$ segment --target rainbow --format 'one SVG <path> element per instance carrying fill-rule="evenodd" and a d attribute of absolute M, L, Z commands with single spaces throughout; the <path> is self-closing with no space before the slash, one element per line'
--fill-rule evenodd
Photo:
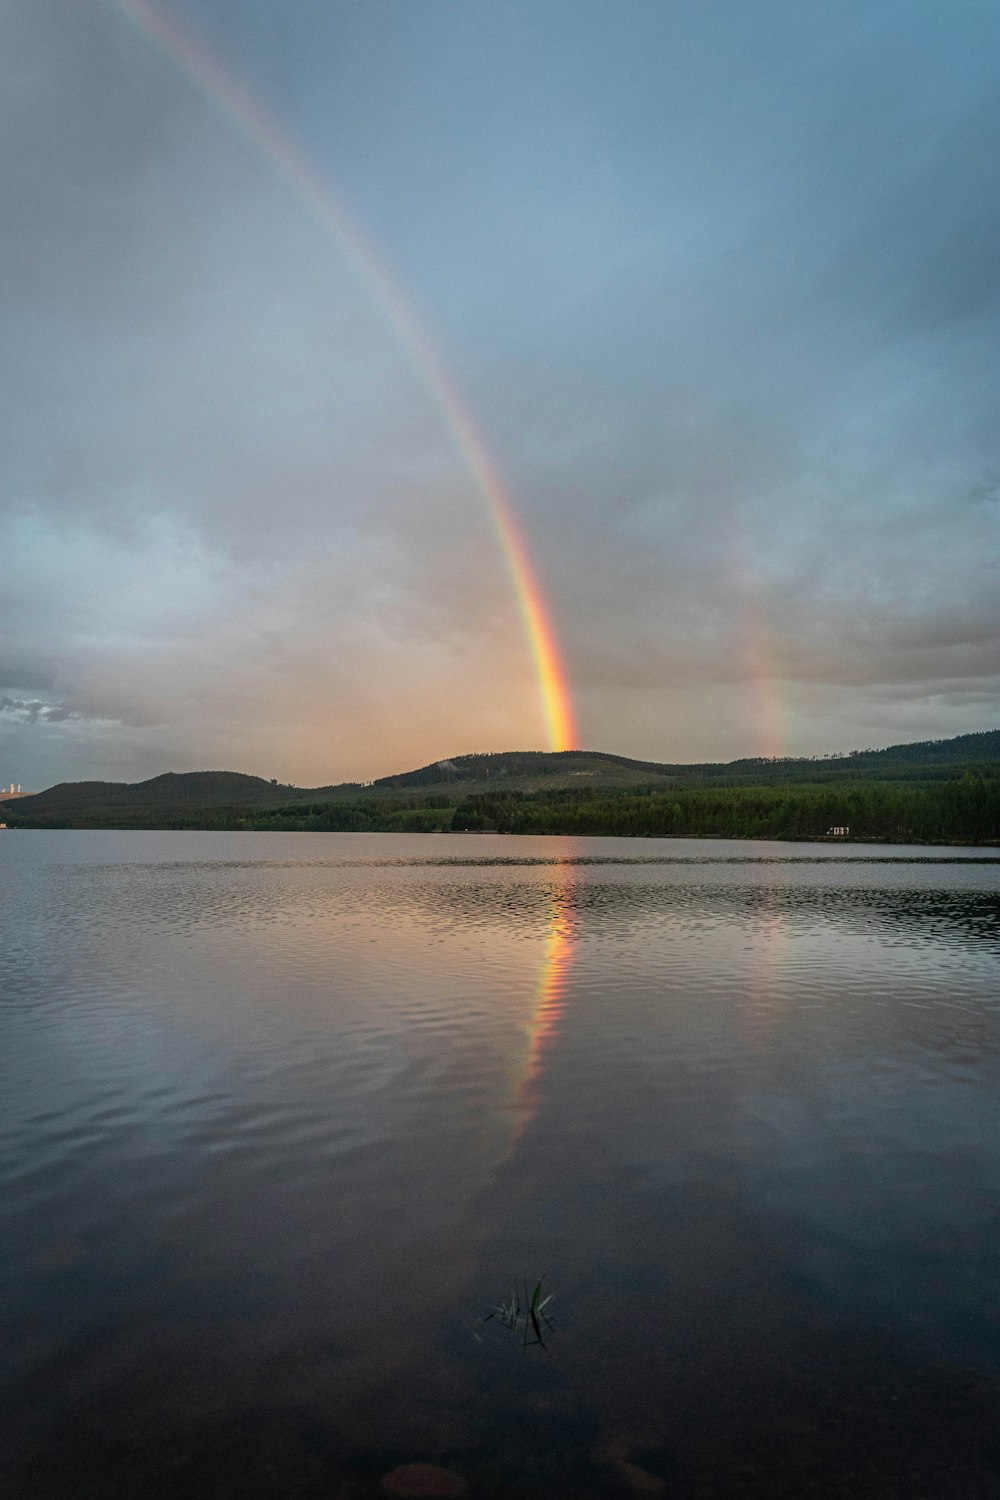
<path fill-rule="evenodd" d="M 740 663 L 752 746 L 749 754 L 776 759 L 791 753 L 791 712 L 783 688 L 786 676 L 782 648 L 785 644 L 770 623 L 764 609 L 760 580 L 753 574 L 746 561 L 753 551 L 753 535 L 736 524 L 733 529 L 733 553 L 728 571 L 733 597 L 741 602 L 741 627 L 733 659 Z"/>
<path fill-rule="evenodd" d="M 552 751 L 573 749 L 576 735 L 570 690 L 550 615 L 505 487 L 466 407 L 451 382 L 437 354 L 383 262 L 323 178 L 292 138 L 198 40 L 147 0 L 103 0 L 110 10 L 124 20 L 248 139 L 295 194 L 306 211 L 329 238 L 369 290 L 379 310 L 408 353 L 423 384 L 451 434 L 488 511 L 516 597 L 537 680 L 546 734 Z"/>
<path fill-rule="evenodd" d="M 745 612 L 743 644 L 747 683 L 752 696 L 751 709 L 754 738 L 753 754 L 769 758 L 778 758 L 788 753 L 789 735 L 788 714 L 777 685 L 782 681 L 782 670 L 774 635 L 760 610 L 752 607 Z"/>

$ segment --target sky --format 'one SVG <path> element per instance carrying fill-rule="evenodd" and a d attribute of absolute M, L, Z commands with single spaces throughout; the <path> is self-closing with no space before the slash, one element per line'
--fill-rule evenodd
<path fill-rule="evenodd" d="M 204 66 L 199 78 L 156 42 L 131 0 L 0 0 L 0 265 L 0 424 L 0 781 L 36 789 L 69 779 L 137 780 L 169 770 L 236 769 L 306 786 L 375 777 L 466 752 L 549 747 L 536 667 L 492 507 L 439 393 L 442 378 L 501 482 L 563 664 L 580 747 L 666 761 L 823 753 L 962 733 L 1000 725 L 1000 10 L 992 0 L 844 0 L 832 7 L 775 0 L 169 0 L 149 7 Z M 310 172 L 308 189 L 287 164 L 289 150 Z M 339 231 L 317 205 L 336 202 Z"/>

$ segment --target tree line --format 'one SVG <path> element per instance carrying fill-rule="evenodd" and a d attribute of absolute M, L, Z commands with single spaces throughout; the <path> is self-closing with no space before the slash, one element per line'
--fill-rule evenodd
<path fill-rule="evenodd" d="M 847 828 L 851 838 L 894 842 L 1000 844 L 1000 774 L 969 772 L 958 778 L 921 784 L 875 780 L 830 784 L 767 786 L 676 786 L 667 788 L 551 787 L 536 790 L 494 789 L 461 797 L 460 791 L 357 795 L 335 799 L 310 798 L 263 807 L 234 802 L 214 807 L 88 807 L 69 814 L 59 810 L 23 815 L 13 806 L 4 813 L 9 824 L 25 827 L 89 827 L 326 832 L 421 832 L 476 831 L 506 833 L 678 837 L 807 839 L 824 838 L 832 828 Z"/>
<path fill-rule="evenodd" d="M 454 831 L 495 831 L 500 833 L 803 839 L 823 838 L 834 828 L 849 828 L 851 838 L 907 842 L 1000 843 L 1000 778 L 966 774 L 958 780 L 921 786 L 877 782 L 830 786 L 675 788 L 665 791 L 606 793 L 572 789 L 533 793 L 501 792 L 469 796 L 456 808 L 450 825 Z"/>

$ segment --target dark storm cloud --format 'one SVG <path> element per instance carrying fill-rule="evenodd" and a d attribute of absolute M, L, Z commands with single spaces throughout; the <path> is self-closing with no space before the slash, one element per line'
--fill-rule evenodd
<path fill-rule="evenodd" d="M 0 657 L 0 684 L 9 689 L 50 689 L 54 682 L 54 674 L 50 666 L 32 661 L 29 654 L 17 660 L 10 657 Z"/>
<path fill-rule="evenodd" d="M 966 498 L 976 503 L 994 503 L 1000 501 L 1000 472 L 993 471 L 987 474 L 968 490 Z"/>

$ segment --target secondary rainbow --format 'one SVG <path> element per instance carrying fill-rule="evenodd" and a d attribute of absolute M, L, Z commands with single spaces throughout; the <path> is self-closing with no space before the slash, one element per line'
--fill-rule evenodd
<path fill-rule="evenodd" d="M 409 354 L 415 368 L 452 435 L 488 511 L 514 589 L 537 680 L 547 738 L 552 751 L 574 748 L 576 734 L 569 686 L 549 612 L 506 490 L 468 411 L 448 377 L 440 359 L 380 257 L 301 148 L 199 41 L 146 0 L 104 0 L 105 4 L 127 22 L 219 110 L 236 124 L 289 186 L 372 293 L 373 300 Z"/>

